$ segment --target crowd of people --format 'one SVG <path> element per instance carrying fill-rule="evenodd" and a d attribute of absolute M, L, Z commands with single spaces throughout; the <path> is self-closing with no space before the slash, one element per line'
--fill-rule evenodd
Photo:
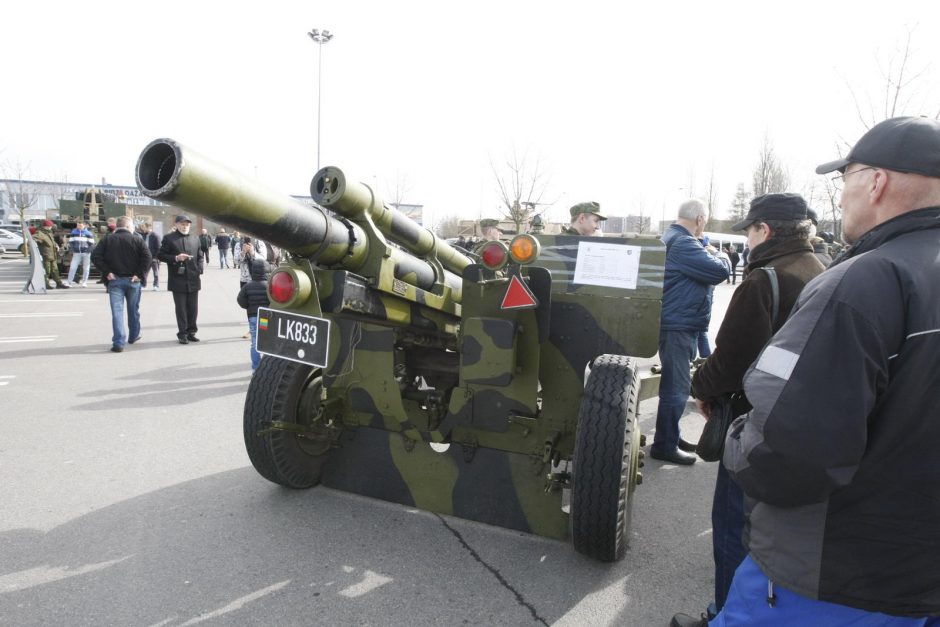
<path fill-rule="evenodd" d="M 252 339 L 251 356 L 252 370 L 256 369 L 260 358 L 254 347 L 257 307 L 268 305 L 266 282 L 272 267 L 280 263 L 280 251 L 274 246 L 238 232 L 228 235 L 223 228 L 213 239 L 204 228 L 199 236 L 191 233 L 192 221 L 184 214 L 175 217 L 173 230 L 162 238 L 153 231 L 152 223 L 141 223 L 135 228 L 132 218 L 124 216 L 110 219 L 97 240 L 85 222 L 79 221 L 63 242 L 54 232 L 54 223 L 47 219 L 32 234 L 39 250 L 47 287 L 66 288 L 73 286 L 87 287 L 92 264 L 98 269 L 109 296 L 112 322 L 111 352 L 122 353 L 128 344 L 134 344 L 141 339 L 140 308 L 141 290 L 145 289 L 152 274 L 152 290 L 159 291 L 161 262 L 167 267 L 166 287 L 173 295 L 177 328 L 176 339 L 181 344 L 198 343 L 198 313 L 201 278 L 213 244 L 218 249 L 222 269 L 232 267 L 240 270 L 240 291 L 233 300 L 248 310 L 249 330 L 243 337 Z M 66 245 L 72 253 L 67 280 L 62 280 L 58 268 L 59 250 Z M 74 281 L 80 266 L 82 274 L 79 282 Z"/>

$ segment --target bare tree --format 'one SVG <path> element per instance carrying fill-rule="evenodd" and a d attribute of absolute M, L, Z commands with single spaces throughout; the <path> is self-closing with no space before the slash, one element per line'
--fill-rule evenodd
<path fill-rule="evenodd" d="M 397 171 L 395 180 L 391 183 L 386 180 L 386 187 L 387 193 L 386 197 L 388 202 L 397 209 L 403 204 L 406 196 L 411 190 L 411 185 L 408 176 L 399 171 Z"/>
<path fill-rule="evenodd" d="M 845 81 L 853 100 L 859 120 L 866 130 L 885 119 L 905 115 L 932 115 L 936 119 L 940 119 L 940 103 L 915 87 L 925 83 L 921 80 L 930 70 L 929 63 L 917 69 L 913 68 L 915 52 L 912 45 L 913 36 L 917 26 L 907 26 L 903 42 L 896 47 L 894 53 L 885 61 L 879 58 L 876 51 L 875 58 L 883 83 L 876 100 L 871 94 L 866 94 L 863 103 L 851 84 Z M 927 84 L 931 82 L 928 77 Z"/>
<path fill-rule="evenodd" d="M 782 165 L 776 155 L 769 133 L 765 133 L 763 143 L 759 153 L 759 159 L 752 176 L 752 190 L 754 197 L 770 193 L 780 193 L 786 191 L 789 185 L 789 174 Z"/>
<path fill-rule="evenodd" d="M 523 225 L 527 225 L 539 206 L 546 189 L 548 181 L 546 175 L 542 169 L 540 160 L 536 158 L 534 164 L 530 164 L 527 153 L 520 155 L 514 148 L 511 157 L 507 158 L 502 171 L 491 161 L 491 166 L 499 191 L 503 216 L 514 223 L 516 232 L 520 233 L 524 232 Z"/>
<path fill-rule="evenodd" d="M 751 196 L 745 187 L 745 183 L 739 183 L 736 190 L 729 212 L 729 219 L 736 222 L 743 220 L 748 212 Z"/>
<path fill-rule="evenodd" d="M 453 215 L 448 215 L 443 217 L 436 222 L 433 231 L 439 236 L 443 238 L 459 237 L 460 229 L 460 220 L 459 216 Z"/>
<path fill-rule="evenodd" d="M 710 216 L 715 216 L 717 207 L 717 192 L 718 194 L 714 164 L 712 164 L 706 191 L 705 199 Z"/>
<path fill-rule="evenodd" d="M 2 169 L 5 177 L 8 181 L 6 190 L 11 207 L 15 208 L 18 214 L 24 242 L 26 242 L 26 211 L 37 203 L 43 192 L 42 187 L 35 183 L 28 182 L 29 170 L 28 164 L 24 165 L 18 158 L 15 162 L 5 164 Z M 26 254 L 29 255 L 29 248 L 25 247 Z"/>

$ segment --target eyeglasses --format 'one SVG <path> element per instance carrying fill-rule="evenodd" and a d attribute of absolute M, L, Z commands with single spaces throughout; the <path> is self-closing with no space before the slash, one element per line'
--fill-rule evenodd
<path fill-rule="evenodd" d="M 831 179 L 837 187 L 841 186 L 845 178 L 853 174 L 867 170 L 880 169 L 872 166 L 867 166 L 853 171 L 844 173 L 840 175 L 835 176 Z"/>

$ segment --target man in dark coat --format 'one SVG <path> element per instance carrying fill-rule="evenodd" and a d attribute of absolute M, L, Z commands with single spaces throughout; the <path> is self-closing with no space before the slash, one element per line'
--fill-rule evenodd
<path fill-rule="evenodd" d="M 199 341 L 197 335 L 198 293 L 201 288 L 201 275 L 204 271 L 204 258 L 198 237 L 190 232 L 192 223 L 188 216 L 180 215 L 175 218 L 176 230 L 165 236 L 162 242 L 158 258 L 168 265 L 168 289 L 173 293 L 178 330 L 177 336 L 180 344 Z"/>
<path fill-rule="evenodd" d="M 763 195 L 753 199 L 746 218 L 731 228 L 746 232 L 751 255 L 741 285 L 733 294 L 715 341 L 715 349 L 707 361 L 697 369 L 692 379 L 692 392 L 701 413 L 709 417 L 712 402 L 733 393 L 741 394 L 735 406 L 735 415 L 746 413 L 751 407 L 743 391 L 744 374 L 770 338 L 784 323 L 804 286 L 826 268 L 815 257 L 808 239 L 811 230 L 806 201 L 798 194 L 785 193 Z M 712 536 L 715 565 L 715 608 L 710 608 L 712 616 L 723 608 L 735 570 L 747 555 L 742 537 L 744 527 L 743 492 L 731 479 L 723 463 L 719 462 L 712 512 Z M 772 268 L 778 283 L 777 311 L 773 310 L 773 287 L 765 268 Z M 672 622 L 682 627 L 702 624 L 699 620 L 680 614 Z"/>

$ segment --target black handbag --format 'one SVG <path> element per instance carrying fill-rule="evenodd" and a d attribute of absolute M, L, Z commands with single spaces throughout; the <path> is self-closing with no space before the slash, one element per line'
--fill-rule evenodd
<path fill-rule="evenodd" d="M 712 402 L 710 409 L 710 416 L 705 425 L 701 436 L 696 446 L 696 454 L 707 462 L 719 461 L 721 459 L 728 429 L 735 418 L 734 401 L 739 394 L 735 393 L 730 395 L 726 395 Z"/>
<path fill-rule="evenodd" d="M 734 393 L 727 394 L 712 402 L 710 408 L 710 417 L 706 423 L 696 448 L 696 454 L 705 461 L 711 462 L 720 460 L 722 456 L 728 429 L 736 417 L 734 407 L 742 395 L 739 391 Z M 771 267 L 760 268 L 765 271 L 770 281 L 772 292 L 772 325 L 775 325 L 779 311 L 779 287 L 775 270 Z"/>

